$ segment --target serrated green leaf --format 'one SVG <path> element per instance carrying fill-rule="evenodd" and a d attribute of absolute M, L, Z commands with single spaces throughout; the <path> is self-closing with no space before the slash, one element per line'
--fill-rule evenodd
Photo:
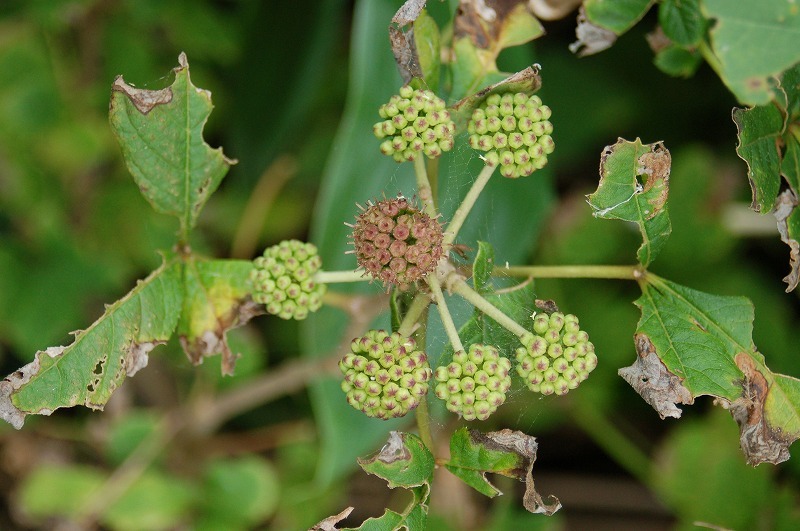
<path fill-rule="evenodd" d="M 701 12 L 699 0 L 665 0 L 659 6 L 658 15 L 659 24 L 667 37 L 673 42 L 684 47 L 696 46 L 704 35 L 707 23 Z"/>
<path fill-rule="evenodd" d="M 585 0 L 584 7 L 589 21 L 596 25 L 613 31 L 615 34 L 620 35 L 629 29 L 645 15 L 653 2 L 653 0 Z"/>
<path fill-rule="evenodd" d="M 185 292 L 182 315 L 177 330 L 182 347 L 193 364 L 199 365 L 205 357 L 222 354 L 221 370 L 224 375 L 233 375 L 237 354 L 233 353 L 228 346 L 226 336 L 228 330 L 242 325 L 254 316 L 263 313 L 261 307 L 250 299 L 251 288 L 249 284 L 249 276 L 252 269 L 252 262 L 243 260 L 201 260 L 189 256 L 185 262 L 183 280 Z"/>
<path fill-rule="evenodd" d="M 671 44 L 657 52 L 654 58 L 654 64 L 663 72 L 669 75 L 677 77 L 690 77 L 695 73 L 702 61 L 701 55 L 697 52 L 688 50 L 677 45 Z"/>
<path fill-rule="evenodd" d="M 506 14 L 502 18 L 502 23 L 496 30 L 498 34 L 496 42 L 496 46 L 498 53 L 503 49 L 527 43 L 545 34 L 544 28 L 541 23 L 531 12 L 525 1 L 520 1 Z"/>
<path fill-rule="evenodd" d="M 435 20 L 429 15 L 426 10 L 422 10 L 414 23 L 414 41 L 416 51 L 423 77 L 429 89 L 434 92 L 438 92 L 440 77 L 441 58 L 440 39 L 440 32 Z"/>
<path fill-rule="evenodd" d="M 95 409 L 102 408 L 126 376 L 131 376 L 147 364 L 148 354 L 154 347 L 167 341 L 176 327 L 183 298 L 180 261 L 166 262 L 121 299 L 108 307 L 105 313 L 87 329 L 76 333 L 74 342 L 66 347 L 51 347 L 36 354 L 35 360 L 7 377 L 0 385 L 0 417 L 20 429 L 27 414 L 49 414 L 56 409 L 80 404 Z"/>
<path fill-rule="evenodd" d="M 642 313 L 635 336 L 636 346 L 639 356 L 631 367 L 620 369 L 619 373 L 662 416 L 680 417 L 681 411 L 676 407 L 677 403 L 692 404 L 696 396 L 709 395 L 724 403 L 740 426 L 740 443 L 749 463 L 780 462 L 789 458 L 788 446 L 800 436 L 800 380 L 771 372 L 766 366 L 763 355 L 756 349 L 752 339 L 754 312 L 752 303 L 747 298 L 712 295 L 687 288 L 648 273 L 640 281 L 643 294 L 636 302 Z"/>
<path fill-rule="evenodd" d="M 494 249 L 488 242 L 478 241 L 478 249 L 476 253 L 472 268 L 473 274 L 472 280 L 474 289 L 479 293 L 484 293 L 488 289 L 486 284 L 490 281 L 494 264 Z"/>
<path fill-rule="evenodd" d="M 734 2 L 727 0 L 703 0 L 702 7 L 706 18 L 715 19 L 710 31 L 712 48 L 720 64 L 720 76 L 741 103 L 747 105 L 765 105 L 772 99 L 770 77 L 775 76 L 800 61 L 800 48 L 797 44 L 800 39 L 800 11 L 794 3 L 783 0 L 741 0 Z"/>
<path fill-rule="evenodd" d="M 478 431 L 461 428 L 454 433 L 450 442 L 450 459 L 444 466 L 454 475 L 479 492 L 489 497 L 494 497 L 502 493 L 486 479 L 486 473 L 494 473 L 517 479 L 526 483 L 526 490 L 522 505 L 530 512 L 551 515 L 562 506 L 554 496 L 549 496 L 549 503 L 545 503 L 534 487 L 532 473 L 538 447 L 535 438 L 518 431 L 506 430 L 484 434 Z"/>
<path fill-rule="evenodd" d="M 600 180 L 597 190 L 587 197 L 590 205 L 594 210 L 593 216 L 605 219 L 617 219 L 636 223 L 639 227 L 643 241 L 637 252 L 637 259 L 644 266 L 649 265 L 661 250 L 671 232 L 671 228 L 667 208 L 667 202 L 671 159 L 669 151 L 660 143 L 643 145 L 638 137 L 633 143 L 620 138 L 616 144 L 605 148 L 601 157 L 600 172 Z"/>
<path fill-rule="evenodd" d="M 783 140 L 785 144 L 783 157 L 780 168 L 780 172 L 786 179 L 791 188 L 796 194 L 800 194 L 800 124 L 791 124 L 788 128 L 787 134 L 784 135 Z"/>
<path fill-rule="evenodd" d="M 174 69 L 175 78 L 171 86 L 160 90 L 138 89 L 126 83 L 120 75 L 113 83 L 110 109 L 110 123 L 120 145 L 127 166 L 144 196 L 156 211 L 178 217 L 180 224 L 180 233 L 184 238 L 194 226 L 200 211 L 207 200 L 220 184 L 233 161 L 224 156 L 221 149 L 213 149 L 203 140 L 202 131 L 212 108 L 210 93 L 194 86 L 189 79 L 189 67 L 185 54 L 180 54 L 178 67 Z"/>
<path fill-rule="evenodd" d="M 739 142 L 736 149 L 738 155 L 748 164 L 748 177 L 751 186 L 753 198 L 751 206 L 755 211 L 765 213 L 770 212 L 775 203 L 775 199 L 780 187 L 780 169 L 781 163 L 778 142 L 784 126 L 784 119 L 778 108 L 772 105 L 766 105 L 747 109 L 733 109 L 733 119 L 737 127 Z"/>

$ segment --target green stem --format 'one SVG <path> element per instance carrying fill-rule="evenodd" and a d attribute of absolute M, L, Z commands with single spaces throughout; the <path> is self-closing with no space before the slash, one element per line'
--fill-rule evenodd
<path fill-rule="evenodd" d="M 723 73 L 723 67 L 719 60 L 707 43 L 702 39 L 698 45 L 698 49 L 705 60 L 723 82 L 727 85 L 726 79 Z"/>
<path fill-rule="evenodd" d="M 435 218 L 438 215 L 434 204 L 431 185 L 428 179 L 426 165 L 424 156 L 420 155 L 414 159 L 414 167 L 416 176 L 417 186 L 419 196 L 423 203 L 423 209 L 431 218 Z"/>
<path fill-rule="evenodd" d="M 573 418 L 577 425 L 595 441 L 608 455 L 635 477 L 648 486 L 651 482 L 651 465 L 649 457 L 611 422 L 599 409 L 585 401 L 581 401 L 573 408 Z"/>
<path fill-rule="evenodd" d="M 644 270 L 639 264 L 622 266 L 612 265 L 574 265 L 552 266 L 496 266 L 493 270 L 493 276 L 548 278 L 592 278 L 637 280 L 643 276 Z"/>
<path fill-rule="evenodd" d="M 445 301 L 438 278 L 434 275 L 428 275 L 426 278 L 427 283 L 431 290 L 441 318 L 445 331 L 452 346 L 455 352 L 464 351 L 464 347 L 461 341 L 451 315 Z"/>
<path fill-rule="evenodd" d="M 450 275 L 455 280 L 450 280 L 445 284 L 451 292 L 461 296 L 486 315 L 517 336 L 521 338 L 529 332 L 488 301 L 478 293 L 469 287 L 463 279 L 455 275 Z"/>
<path fill-rule="evenodd" d="M 365 276 L 363 271 L 318 271 L 313 277 L 315 282 L 322 284 L 355 282 L 360 282 L 372 280 L 371 277 Z"/>
<path fill-rule="evenodd" d="M 431 426 L 431 419 L 428 407 L 427 396 L 423 396 L 421 399 L 419 404 L 415 411 L 415 415 L 420 437 L 423 442 L 433 454 L 435 452 L 435 448 L 432 435 Z"/>
<path fill-rule="evenodd" d="M 427 294 L 420 292 L 414 298 L 405 315 L 398 330 L 399 334 L 405 337 L 409 337 L 414 332 L 414 328 L 417 323 L 430 303 L 430 300 Z"/>
<path fill-rule="evenodd" d="M 443 241 L 443 246 L 446 250 L 452 244 L 465 220 L 485 186 L 494 172 L 495 167 L 486 165 L 481 171 L 463 200 L 461 204 L 457 209 L 447 226 Z"/>

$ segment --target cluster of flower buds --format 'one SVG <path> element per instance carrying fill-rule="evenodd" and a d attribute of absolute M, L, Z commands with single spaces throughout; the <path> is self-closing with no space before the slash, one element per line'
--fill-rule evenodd
<path fill-rule="evenodd" d="M 382 330 L 371 330 L 364 336 L 354 339 L 351 343 L 351 350 L 339 361 L 339 367 L 344 376 L 341 387 L 346 394 L 348 403 L 353 407 L 371 417 L 386 419 L 404 416 L 411 410 L 417 407 L 422 399 L 427 393 L 432 372 L 424 352 L 416 349 L 416 342 L 412 339 L 396 333 L 389 334 Z"/>
<path fill-rule="evenodd" d="M 489 166 L 500 166 L 500 172 L 504 177 L 513 178 L 527 176 L 546 165 L 548 155 L 553 152 L 555 145 L 551 136 L 554 127 L 550 121 L 551 109 L 542 103 L 541 99 L 535 95 L 529 96 L 523 93 L 507 93 L 502 95 L 492 94 L 477 108 L 473 111 L 468 127 L 470 146 L 474 149 L 486 152 L 484 159 Z"/>
<path fill-rule="evenodd" d="M 287 240 L 265 250 L 263 255 L 254 260 L 254 267 L 251 272 L 250 279 L 253 285 L 252 297 L 254 301 L 265 305 L 268 312 L 284 319 L 305 319 L 310 312 L 318 310 L 322 304 L 322 297 L 326 290 L 326 285 L 317 283 L 312 279 L 321 266 L 321 260 L 315 245 L 297 240 Z"/>
<path fill-rule="evenodd" d="M 434 270 L 443 253 L 442 245 L 443 233 L 440 223 L 410 204 L 406 198 L 400 196 L 393 199 L 386 199 L 370 205 L 357 216 L 352 235 L 354 248 L 358 265 L 374 278 L 387 285 L 394 285 L 404 289 Z"/>
<path fill-rule="evenodd" d="M 455 125 L 444 101 L 429 90 L 415 90 L 408 86 L 400 88 L 399 94 L 393 95 L 388 102 L 380 107 L 379 114 L 382 120 L 373 126 L 373 131 L 376 137 L 383 140 L 380 146 L 381 152 L 388 156 L 392 156 L 397 162 L 412 161 L 421 153 L 430 158 L 439 157 L 443 152 L 451 150 L 454 144 Z"/>
<path fill-rule="evenodd" d="M 509 359 L 501 356 L 495 347 L 472 343 L 467 352 L 459 351 L 454 354 L 452 362 L 445 366 L 437 367 L 434 374 L 436 382 L 435 392 L 437 397 L 445 401 L 448 410 L 461 416 L 466 420 L 485 420 L 505 401 L 507 392 L 511 385 L 510 369 L 511 364 Z"/>
<path fill-rule="evenodd" d="M 563 395 L 580 384 L 597 365 L 597 357 L 594 351 L 594 345 L 589 341 L 587 333 L 580 329 L 578 318 L 571 314 L 565 315 L 559 312 L 535 314 L 533 321 L 533 333 L 523 338 L 523 346 L 516 349 L 517 371 L 530 390 L 547 395 L 554 394 Z"/>

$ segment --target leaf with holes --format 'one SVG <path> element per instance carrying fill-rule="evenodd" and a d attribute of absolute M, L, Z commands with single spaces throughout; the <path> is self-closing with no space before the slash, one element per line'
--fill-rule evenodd
<path fill-rule="evenodd" d="M 670 152 L 659 142 L 644 146 L 638 138 L 632 142 L 620 138 L 616 144 L 606 147 L 601 155 L 600 180 L 597 190 L 587 197 L 595 217 L 606 219 L 615 219 L 637 223 L 644 241 L 637 252 L 637 258 L 642 265 L 648 266 L 661 250 L 671 232 L 671 226 L 667 209 L 671 160 Z"/>
<path fill-rule="evenodd" d="M 680 417 L 681 413 L 676 404 L 692 404 L 697 396 L 710 395 L 730 411 L 740 427 L 740 443 L 749 463 L 780 462 L 789 458 L 788 446 L 800 436 L 800 380 L 771 372 L 767 367 L 763 356 L 753 344 L 752 335 L 754 312 L 752 303 L 747 298 L 712 295 L 688 288 L 648 273 L 640 279 L 643 294 L 636 302 L 642 313 L 635 336 L 638 357 L 632 366 L 620 369 L 619 373 L 663 417 Z"/>
<path fill-rule="evenodd" d="M 174 69 L 175 78 L 172 86 L 159 90 L 139 89 L 127 84 L 120 75 L 113 83 L 110 107 L 110 123 L 121 147 L 126 164 L 145 198 L 149 201 L 156 211 L 178 217 L 180 224 L 180 234 L 184 238 L 195 224 L 199 213 L 206 201 L 217 188 L 234 161 L 226 158 L 220 149 L 212 149 L 203 139 L 203 128 L 212 109 L 210 93 L 194 86 L 189 79 L 189 66 L 184 53 L 179 56 L 179 66 Z"/>
<path fill-rule="evenodd" d="M 252 262 L 241 260 L 199 260 L 191 256 L 185 262 L 183 283 L 185 291 L 182 314 L 178 327 L 178 335 L 183 348 L 192 363 L 199 365 L 206 357 L 218 354 L 222 355 L 221 368 L 223 375 L 233 375 L 237 356 L 228 347 L 226 336 L 227 331 L 242 325 L 255 316 L 264 313 L 262 307 L 250 299 L 251 288 L 249 284 L 249 276 L 252 269 Z"/>
<path fill-rule="evenodd" d="M 493 497 L 503 494 L 485 478 L 487 472 L 499 474 L 520 480 L 526 484 L 523 505 L 529 512 L 551 515 L 560 509 L 561 503 L 551 495 L 546 503 L 535 488 L 532 473 L 538 447 L 536 439 L 521 432 L 505 429 L 500 431 L 485 433 L 475 430 L 461 428 L 453 434 L 450 443 L 450 460 L 444 465 L 448 470 L 477 491 L 489 497 Z"/>
<path fill-rule="evenodd" d="M 74 342 L 68 346 L 51 347 L 37 353 L 34 361 L 8 376 L 0 384 L 0 416 L 16 428 L 21 428 L 27 414 L 50 414 L 57 408 L 81 405 L 100 410 L 126 376 L 132 376 L 147 364 L 149 352 L 156 346 L 164 343 L 171 337 L 179 318 L 183 297 L 180 262 L 173 260 L 165 263 L 120 300 L 109 306 L 103 316 L 85 330 L 76 332 Z"/>

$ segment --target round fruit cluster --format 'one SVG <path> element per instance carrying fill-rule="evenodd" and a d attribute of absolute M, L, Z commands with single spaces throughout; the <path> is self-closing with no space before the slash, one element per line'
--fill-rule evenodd
<path fill-rule="evenodd" d="M 393 199 L 386 199 L 370 205 L 357 217 L 352 236 L 358 265 L 374 278 L 381 281 L 386 285 L 396 285 L 401 289 L 406 289 L 409 285 L 425 276 L 435 268 L 443 253 L 442 246 L 443 233 L 440 223 L 410 204 L 406 198 L 400 196 Z"/>
<path fill-rule="evenodd" d="M 297 240 L 287 240 L 266 249 L 262 255 L 254 260 L 254 266 L 249 277 L 254 287 L 252 297 L 255 302 L 265 304 L 267 312 L 285 319 L 305 319 L 310 312 L 318 311 L 322 304 L 322 297 L 326 290 L 326 285 L 317 283 L 312 279 L 321 266 L 321 260 L 315 245 Z"/>
<path fill-rule="evenodd" d="M 453 361 L 447 365 L 436 368 L 434 376 L 437 383 L 435 389 L 436 396 L 445 401 L 448 410 L 461 416 L 466 420 L 485 420 L 503 404 L 511 384 L 510 370 L 511 364 L 509 358 L 501 357 L 495 347 L 472 343 L 468 352 L 458 351 L 453 356 Z"/>
<path fill-rule="evenodd" d="M 588 334 L 580 328 L 578 318 L 573 314 L 564 315 L 558 311 L 551 314 L 543 313 L 535 314 L 533 322 L 533 333 L 523 338 L 523 346 L 516 349 L 517 371 L 530 390 L 547 395 L 554 394 L 563 395 L 580 384 L 597 365 L 597 357 L 594 351 L 594 346 L 588 339 Z"/>
<path fill-rule="evenodd" d="M 371 417 L 386 419 L 404 416 L 419 405 L 420 401 L 427 393 L 432 372 L 424 352 L 416 349 L 416 342 L 395 332 L 390 334 L 382 330 L 370 330 L 366 335 L 351 341 L 351 351 L 340 360 L 339 367 L 345 377 L 340 386 L 346 394 L 348 403 L 353 407 Z"/>
<path fill-rule="evenodd" d="M 523 93 L 507 93 L 502 95 L 492 94 L 474 111 L 468 124 L 469 140 L 470 146 L 474 149 L 487 152 L 484 156 L 487 165 L 500 167 L 500 172 L 504 177 L 513 178 L 527 176 L 546 165 L 548 155 L 553 152 L 555 145 L 551 136 L 554 127 L 550 121 L 551 109 L 542 103 L 541 99 L 536 95 L 529 96 Z"/>
<path fill-rule="evenodd" d="M 412 161 L 421 153 L 431 158 L 439 157 L 443 152 L 451 150 L 454 144 L 455 125 L 444 101 L 429 90 L 415 90 L 408 86 L 400 88 L 399 94 L 393 95 L 388 102 L 380 107 L 379 114 L 382 120 L 373 126 L 373 131 L 376 137 L 383 140 L 380 146 L 381 152 L 388 156 L 392 156 L 397 162 Z"/>

